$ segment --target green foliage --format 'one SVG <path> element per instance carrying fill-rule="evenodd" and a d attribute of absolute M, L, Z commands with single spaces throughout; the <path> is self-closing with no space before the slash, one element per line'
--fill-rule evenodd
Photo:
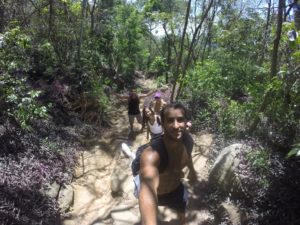
<path fill-rule="evenodd" d="M 154 11 L 158 11 L 162 9 L 162 1 L 160 0 L 151 0 L 147 1 L 147 2 L 144 7 L 144 11 L 148 13 L 152 13 Z"/>
<path fill-rule="evenodd" d="M 41 142 L 42 146 L 48 150 L 55 153 L 62 155 L 66 154 L 65 153 L 58 145 L 58 144 L 52 141 L 47 137 L 41 140 Z"/>
<path fill-rule="evenodd" d="M 168 66 L 166 62 L 166 59 L 160 56 L 156 56 L 152 62 L 150 66 L 150 70 L 154 72 L 158 73 L 158 75 L 160 75 L 165 71 L 166 71 L 167 66 Z"/>
<path fill-rule="evenodd" d="M 300 155 L 300 143 L 296 143 L 298 144 L 294 144 L 292 149 L 291 149 L 287 155 L 287 158 L 295 157 L 299 157 Z"/>
<path fill-rule="evenodd" d="M 103 82 L 98 82 L 96 81 L 92 83 L 91 95 L 97 98 L 98 100 L 99 105 L 102 111 L 101 113 L 108 112 L 111 108 L 111 106 L 110 101 L 106 95 L 105 96 Z"/>
<path fill-rule="evenodd" d="M 263 186 L 261 187 L 267 188 L 269 185 L 267 178 L 269 174 L 271 162 L 270 159 L 270 151 L 266 149 L 253 149 L 253 150 L 247 153 L 246 157 L 250 163 L 253 169 L 258 173 L 261 178 L 260 183 Z"/>
<path fill-rule="evenodd" d="M 207 60 L 203 63 L 200 63 L 196 65 L 195 69 L 190 71 L 187 75 L 184 80 L 184 85 L 192 84 L 194 85 L 189 86 L 189 90 L 191 91 L 192 96 L 197 96 L 205 99 L 218 96 L 222 93 L 222 85 L 224 81 L 224 79 L 227 79 L 221 76 L 221 68 L 217 62 L 213 60 Z"/>
<path fill-rule="evenodd" d="M 38 73 L 38 74 L 42 74 L 46 77 L 53 77 L 55 74 L 55 68 L 58 67 L 58 61 L 56 55 L 55 50 L 53 46 L 50 42 L 45 41 L 45 42 L 37 44 L 32 50 L 32 59 L 33 57 L 32 69 Z"/>
<path fill-rule="evenodd" d="M 163 87 L 162 86 L 165 82 L 165 78 L 163 76 L 159 76 L 155 78 L 156 89 L 157 88 Z"/>
<path fill-rule="evenodd" d="M 124 75 L 124 79 L 130 81 L 134 72 L 138 58 L 141 56 L 141 47 L 139 41 L 141 37 L 141 17 L 136 9 L 129 5 L 118 5 L 115 10 L 115 14 L 116 14 L 113 28 L 115 33 L 115 37 L 113 41 L 113 56 L 116 66 L 114 67 L 118 68 L 118 72 Z"/>
<path fill-rule="evenodd" d="M 25 73 L 30 69 L 30 62 L 29 51 L 31 48 L 30 37 L 21 32 L 20 28 L 16 27 L 8 31 L 4 34 L 5 45 L 0 51 L 0 65 L 3 70 L 0 79 L 0 95 L 1 93 L 0 101 L 5 106 L 4 111 L 8 116 L 12 116 L 19 124 L 23 129 L 31 129 L 29 124 L 32 119 L 39 118 L 43 118 L 47 116 L 47 111 L 46 107 L 39 104 L 37 100 L 41 92 L 36 90 L 31 90 L 26 83 Z"/>
<path fill-rule="evenodd" d="M 295 85 L 295 90 L 290 89 L 290 91 L 288 86 L 287 88 L 286 77 L 284 77 L 289 75 L 282 71 L 282 77 L 274 77 L 270 82 L 265 84 L 265 90 L 272 93 L 272 97 L 269 99 L 268 104 L 264 111 L 260 114 L 261 119 L 266 117 L 269 126 L 273 127 L 273 132 L 282 136 L 288 140 L 293 134 L 294 130 L 298 127 L 299 121 L 299 115 L 297 111 L 300 104 L 298 93 L 300 89 L 299 85 Z M 256 96 L 256 101 L 261 102 L 265 96 L 261 95 L 262 96 Z"/>
<path fill-rule="evenodd" d="M 219 130 L 224 134 L 228 136 L 236 136 L 240 134 L 245 132 L 247 119 L 247 105 L 240 104 L 234 100 L 230 100 L 229 102 L 228 100 L 228 105 L 225 107 L 221 107 L 223 106 L 219 104 L 215 109 L 217 113 L 218 117 L 218 122 Z"/>
<path fill-rule="evenodd" d="M 1 95 L 1 100 L 7 104 L 6 112 L 8 116 L 12 116 L 19 124 L 22 128 L 27 130 L 31 129 L 30 125 L 30 121 L 37 118 L 43 118 L 47 117 L 47 108 L 39 104 L 37 100 L 41 92 L 36 90 L 30 90 L 30 88 L 26 86 L 26 79 L 19 79 L 12 76 L 13 75 L 5 74 L 0 77 Z"/>
<path fill-rule="evenodd" d="M 28 71 L 30 68 L 30 60 L 29 55 L 31 47 L 31 42 L 30 44 L 31 39 L 30 37 L 21 31 L 20 27 L 16 27 L 11 29 L 4 33 L 3 37 L 4 41 L 4 46 L 0 50 L 0 67 L 4 70 L 8 72 L 11 72 L 17 70 Z"/>

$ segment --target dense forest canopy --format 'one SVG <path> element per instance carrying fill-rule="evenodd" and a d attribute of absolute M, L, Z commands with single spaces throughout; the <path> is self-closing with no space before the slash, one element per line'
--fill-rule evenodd
<path fill-rule="evenodd" d="M 124 91 L 136 86 L 135 74 L 140 71 L 155 79 L 159 85 L 169 85 L 172 89 L 171 100 L 184 102 L 192 113 L 193 127 L 195 131 L 205 128 L 220 133 L 229 138 L 255 137 L 282 153 L 294 157 L 299 154 L 300 132 L 300 36 L 300 3 L 296 0 L 264 0 L 258 1 L 232 0 L 95 0 L 1 0 L 0 5 L 0 113 L 1 145 L 7 142 L 4 130 L 8 131 L 13 126 L 12 135 L 23 133 L 30 136 L 38 126 L 37 121 L 53 118 L 64 120 L 58 113 L 77 115 L 80 120 L 100 126 L 105 126 L 105 118 L 110 108 L 110 102 L 107 96 L 107 90 Z M 18 159 L 9 157 L 20 154 L 19 150 L 29 158 L 32 152 L 40 152 L 35 148 L 25 154 L 27 145 L 20 146 L 11 145 L 0 151 L 0 167 L 9 168 L 13 162 L 17 163 Z M 53 157 L 60 162 L 61 152 L 49 153 L 44 149 L 39 153 L 41 158 Z M 9 193 L 14 182 L 1 181 L 0 185 Z M 47 182 L 64 182 L 65 178 L 50 175 Z M 74 153 L 59 166 L 74 165 Z M 51 149 L 51 140 L 42 135 L 43 141 L 41 145 Z M 10 159 L 12 163 L 5 162 L 5 157 Z M 42 188 L 37 184 L 32 189 Z"/>
<path fill-rule="evenodd" d="M 299 39 L 298 34 L 299 4 L 295 1 L 239 1 L 235 0 L 225 1 L 212 0 L 208 1 L 178 1 L 174 0 L 156 1 L 62 1 L 50 0 L 48 1 L 25 1 L 21 4 L 17 1 L 2 1 L 0 7 L 1 25 L 1 70 L 2 78 L 1 101 L 5 109 L 3 113 L 14 117 L 21 125 L 25 125 L 29 119 L 28 108 L 20 109 L 19 105 L 23 98 L 29 98 L 33 107 L 37 107 L 32 116 L 44 116 L 47 105 L 35 105 L 34 99 L 38 98 L 39 90 L 35 88 L 29 92 L 12 89 L 12 84 L 17 83 L 25 89 L 28 88 L 24 79 L 44 80 L 50 84 L 57 81 L 67 80 L 68 84 L 76 86 L 80 92 L 95 96 L 104 111 L 107 104 L 104 97 L 100 97 L 105 85 L 115 89 L 124 89 L 134 85 L 134 71 L 142 70 L 155 77 L 163 83 L 169 83 L 173 85 L 172 99 L 186 98 L 192 103 L 203 102 L 208 105 L 201 110 L 195 109 L 194 117 L 200 120 L 209 120 L 206 116 L 208 112 L 219 115 L 216 126 L 222 131 L 230 135 L 234 135 L 254 132 L 260 135 L 267 135 L 274 129 L 273 135 L 279 135 L 286 148 L 290 148 L 296 142 L 299 105 L 298 90 Z"/>

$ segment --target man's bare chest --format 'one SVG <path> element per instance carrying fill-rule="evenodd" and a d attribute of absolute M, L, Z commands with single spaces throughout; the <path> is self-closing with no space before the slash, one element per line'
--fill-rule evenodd
<path fill-rule="evenodd" d="M 168 164 L 166 170 L 166 171 L 170 172 L 173 171 L 180 171 L 187 165 L 188 159 L 188 155 L 186 149 L 183 147 L 179 149 L 176 149 L 176 151 L 169 152 L 168 155 Z"/>

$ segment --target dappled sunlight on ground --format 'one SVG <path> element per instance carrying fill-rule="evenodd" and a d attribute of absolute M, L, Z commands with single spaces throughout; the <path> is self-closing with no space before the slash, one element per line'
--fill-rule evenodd
<path fill-rule="evenodd" d="M 133 193 L 134 186 L 130 166 L 131 161 L 121 152 L 121 144 L 124 142 L 129 145 L 131 149 L 135 151 L 139 146 L 148 142 L 146 138 L 146 128 L 141 132 L 141 126 L 135 122 L 133 132 L 129 132 L 129 127 L 126 106 L 126 104 L 120 104 L 117 99 L 113 99 L 114 105 L 110 114 L 110 119 L 109 123 L 113 125 L 109 130 L 96 140 L 90 141 L 86 140 L 87 145 L 86 150 L 81 153 L 80 159 L 72 185 L 74 189 L 74 199 L 73 206 L 69 213 L 64 220 L 63 225 L 102 225 L 106 224 L 123 225 L 136 225 L 140 224 L 140 217 L 137 199 L 134 198 Z M 195 142 L 195 146 L 193 154 L 193 159 L 196 163 L 195 167 L 199 175 L 199 186 L 201 186 L 201 182 L 206 181 L 208 172 L 207 159 L 205 155 L 209 154 L 210 148 L 213 141 L 213 136 L 209 134 L 201 134 L 199 135 L 193 135 Z M 194 191 L 196 189 L 190 189 L 190 203 L 188 208 L 187 217 L 191 224 L 200 224 L 207 219 L 210 215 L 205 207 L 201 202 L 201 194 Z M 174 225 L 179 224 L 176 214 L 169 209 L 160 206 L 160 216 L 161 224 L 167 224 Z M 147 86 L 154 81 L 143 80 Z M 141 107 L 144 104 L 142 100 Z"/>

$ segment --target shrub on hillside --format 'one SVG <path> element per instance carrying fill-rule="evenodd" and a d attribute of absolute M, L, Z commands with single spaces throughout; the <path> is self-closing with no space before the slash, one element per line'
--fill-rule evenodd
<path fill-rule="evenodd" d="M 59 224 L 60 213 L 58 205 L 55 199 L 45 194 L 50 184 L 54 183 L 63 184 L 70 181 L 72 172 L 76 162 L 76 145 L 72 145 L 68 143 L 71 139 L 74 143 L 74 137 L 60 127 L 46 121 L 38 123 L 33 126 L 35 133 L 22 130 L 15 125 L 11 121 L 7 121 L 0 128 L 0 144 L 3 150 L 0 154 L 0 200 L 1 204 L 0 213 L 0 224 L 4 225 L 13 224 L 31 225 L 36 224 Z"/>

